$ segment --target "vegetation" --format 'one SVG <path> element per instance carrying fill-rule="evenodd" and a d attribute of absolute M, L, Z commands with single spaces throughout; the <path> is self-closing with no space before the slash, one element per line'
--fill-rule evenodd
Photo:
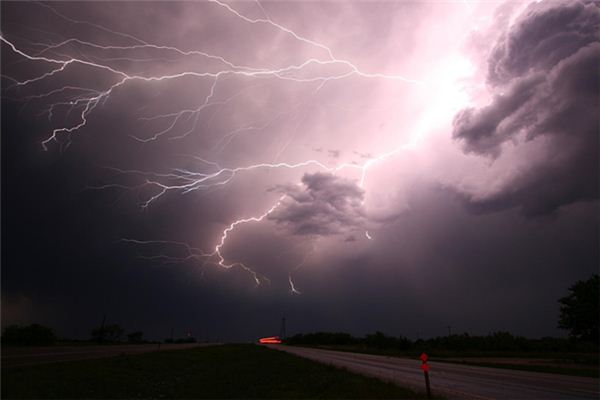
<path fill-rule="evenodd" d="M 164 343 L 173 343 L 177 344 L 192 343 L 197 343 L 197 341 L 194 337 L 188 336 L 190 337 L 172 339 L 170 338 L 164 340 Z"/>
<path fill-rule="evenodd" d="M 93 329 L 91 333 L 92 340 L 101 343 L 112 342 L 116 342 L 120 341 L 122 336 L 124 332 L 123 328 L 117 324 L 103 325 Z"/>
<path fill-rule="evenodd" d="M 1 340 L 3 345 L 23 345 L 27 346 L 36 345 L 40 346 L 51 345 L 56 341 L 56 337 L 52 329 L 38 324 L 32 324 L 27 326 L 12 325 L 5 328 L 2 334 Z"/>
<path fill-rule="evenodd" d="M 590 341 L 598 344 L 600 335 L 600 276 L 596 274 L 586 281 L 579 281 L 569 288 L 569 294 L 558 301 L 561 305 L 560 310 L 560 317 L 558 327 L 569 331 L 571 337 L 581 340 Z"/>
<path fill-rule="evenodd" d="M 30 367 L 2 369 L 2 398 L 374 398 L 420 398 L 417 393 L 371 378 L 365 377 L 278 351 L 254 345 L 223 345 L 182 350 L 154 352 L 140 355 L 57 363 Z"/>
<path fill-rule="evenodd" d="M 143 337 L 143 332 L 141 331 L 136 331 L 131 333 L 130 332 L 127 336 L 128 338 L 128 342 L 137 344 L 142 343 L 144 342 Z"/>
<path fill-rule="evenodd" d="M 467 333 L 414 341 L 402 336 L 398 337 L 387 336 L 380 332 L 360 338 L 354 337 L 346 333 L 337 333 L 318 332 L 318 333 L 300 334 L 287 338 L 287 344 L 296 345 L 322 346 L 341 345 L 360 347 L 367 349 L 391 350 L 417 356 L 424 351 L 434 354 L 447 355 L 454 355 L 458 353 L 484 353 L 488 352 L 503 353 L 511 352 L 518 353 L 577 352 L 598 352 L 598 346 L 591 343 L 567 339 L 546 337 L 539 339 L 529 339 L 511 334 L 507 332 L 496 332 L 486 336 L 472 336 Z"/>

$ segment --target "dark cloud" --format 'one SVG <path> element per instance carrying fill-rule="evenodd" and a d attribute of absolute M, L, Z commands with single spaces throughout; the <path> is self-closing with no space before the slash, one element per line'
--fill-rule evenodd
<path fill-rule="evenodd" d="M 516 133 L 514 129 L 516 124 L 527 118 L 527 113 L 532 105 L 531 100 L 544 81 L 544 76 L 536 75 L 519 81 L 509 88 L 509 93 L 496 96 L 490 105 L 479 109 L 473 108 L 464 109 L 457 114 L 454 120 L 454 136 L 464 140 L 465 151 L 499 156 L 500 145 L 511 138 Z"/>
<path fill-rule="evenodd" d="M 286 194 L 286 197 L 276 211 L 269 215 L 270 219 L 284 226 L 292 233 L 298 235 L 309 235 L 313 234 L 324 235 L 338 234 L 357 227 L 364 223 L 364 214 L 362 208 L 363 190 L 353 181 L 327 173 L 317 173 L 313 174 L 305 174 L 302 179 L 302 186 L 293 185 L 279 186 L 278 190 Z"/>
<path fill-rule="evenodd" d="M 532 163 L 512 177 L 502 190 L 483 199 L 470 200 L 470 206 L 480 212 L 518 206 L 527 214 L 533 215 L 549 213 L 561 206 L 574 202 L 598 198 L 598 125 L 598 101 L 600 46 L 595 34 L 600 22 L 600 10 L 596 4 L 572 3 L 553 3 L 547 4 L 535 4 L 529 7 L 515 25 L 498 40 L 488 60 L 489 66 L 488 80 L 492 83 L 496 94 L 488 106 L 481 108 L 467 108 L 455 116 L 453 136 L 463 143 L 465 151 L 497 158 L 506 150 L 504 144 L 510 140 L 517 148 L 537 139 L 546 162 Z"/>
<path fill-rule="evenodd" d="M 341 152 L 339 151 L 341 150 L 328 150 L 328 155 L 333 158 L 339 158 Z"/>
<path fill-rule="evenodd" d="M 488 61 L 488 82 L 497 85 L 501 85 L 531 72 L 547 72 L 563 60 L 574 54 L 580 49 L 598 41 L 598 27 L 600 23 L 600 17 L 597 4 L 593 2 L 570 1 L 572 2 L 548 2 L 533 4 L 526 9 L 509 31 L 502 35 L 493 48 Z"/>

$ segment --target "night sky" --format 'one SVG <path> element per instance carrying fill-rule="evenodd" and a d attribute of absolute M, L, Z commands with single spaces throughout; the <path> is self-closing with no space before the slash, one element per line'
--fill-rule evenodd
<path fill-rule="evenodd" d="M 60 336 L 85 338 L 103 319 L 157 339 L 190 333 L 200 339 L 247 340 L 278 334 L 281 316 L 286 316 L 288 334 L 322 330 L 362 335 L 377 330 L 414 339 L 453 333 L 487 334 L 498 329 L 530 337 L 565 335 L 557 329 L 559 298 L 567 294 L 568 286 L 599 271 L 599 116 L 600 6 L 593 2 L 226 2 L 1 2 L 2 128 L 2 325 L 36 322 L 53 327 Z"/>

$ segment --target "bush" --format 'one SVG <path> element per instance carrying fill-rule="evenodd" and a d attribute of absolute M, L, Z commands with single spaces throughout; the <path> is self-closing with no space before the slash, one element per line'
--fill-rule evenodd
<path fill-rule="evenodd" d="M 91 331 L 91 336 L 93 341 L 100 343 L 109 342 L 119 342 L 124 332 L 123 328 L 117 324 L 112 324 L 108 325 L 102 326 L 96 328 Z"/>
<path fill-rule="evenodd" d="M 587 280 L 583 281 L 578 281 L 569 288 L 569 294 L 559 300 L 560 306 L 560 317 L 558 327 L 569 331 L 570 336 L 575 339 L 592 342 L 598 344 L 600 340 L 600 276 L 596 274 Z"/>
<path fill-rule="evenodd" d="M 1 338 L 2 344 L 13 345 L 52 345 L 56 341 L 56 337 L 52 329 L 38 324 L 32 324 L 28 326 L 11 325 L 5 328 Z"/>
<path fill-rule="evenodd" d="M 128 342 L 133 343 L 142 343 L 143 341 L 143 332 L 141 331 L 138 331 L 130 333 L 127 335 L 128 341 Z"/>

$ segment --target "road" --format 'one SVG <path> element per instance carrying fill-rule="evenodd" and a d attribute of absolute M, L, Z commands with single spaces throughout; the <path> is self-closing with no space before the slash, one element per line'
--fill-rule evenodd
<path fill-rule="evenodd" d="M 579 399 L 600 399 L 600 379 L 533 372 L 462 365 L 439 362 L 429 362 L 432 393 L 452 399 Z M 269 345 L 273 348 L 324 363 L 342 367 L 354 372 L 375 377 L 424 392 L 424 379 L 419 360 L 353 353 L 280 345 Z"/>
<path fill-rule="evenodd" d="M 193 343 L 189 344 L 161 344 L 159 349 L 159 344 L 122 345 L 86 346 L 60 346 L 38 347 L 2 347 L 1 364 L 2 368 L 6 368 L 76 360 L 100 358 L 116 356 L 146 353 L 156 351 L 186 349 L 211 344 L 202 344 Z"/>

